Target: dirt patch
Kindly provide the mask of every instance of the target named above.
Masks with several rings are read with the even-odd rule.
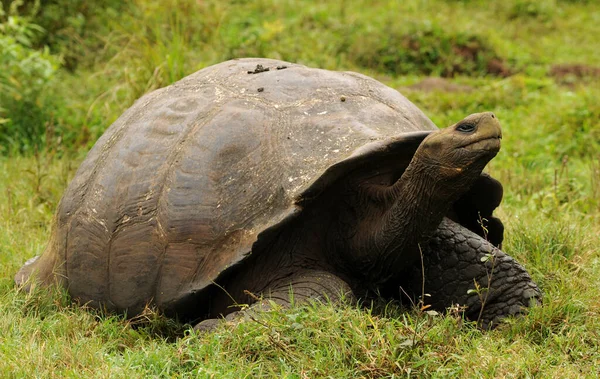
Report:
[[[591,66],[583,64],[558,64],[552,66],[549,73],[559,84],[568,85],[575,85],[583,79],[589,79],[591,78],[596,79],[600,78],[600,67]]]
[[[464,45],[457,45],[452,47],[454,53],[458,56],[462,57],[464,61],[471,62],[479,61],[481,56],[486,54],[487,47],[483,46],[481,42],[476,40],[474,40]],[[485,71],[489,74],[501,77],[508,77],[513,73],[504,60],[496,56],[489,57],[489,55],[485,66]],[[454,73],[461,72],[461,67],[462,66],[455,64],[450,71],[441,73],[445,76],[453,76]]]
[[[557,65],[554,65],[551,67],[550,74],[555,77],[560,78],[568,76],[574,76],[579,78],[588,77],[600,77],[600,67],[589,66],[582,64],[561,64]]]
[[[460,84],[454,83],[450,80],[438,77],[430,77],[406,88],[413,90],[425,92],[469,92],[475,89],[471,86]]]

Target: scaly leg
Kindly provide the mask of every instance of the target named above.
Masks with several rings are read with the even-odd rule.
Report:
[[[541,302],[542,293],[525,269],[511,257],[471,231],[446,218],[442,222],[432,237],[422,246],[425,280],[424,293],[431,295],[423,300],[433,310],[444,311],[453,304],[467,305],[465,316],[469,319],[478,322],[484,330],[496,326],[499,320],[507,316],[520,314],[530,305]],[[417,262],[398,282],[404,291],[414,298],[420,296],[422,292],[421,262]],[[470,291],[476,289],[475,283],[479,284],[480,291]],[[395,292],[399,293],[398,287]]]
[[[229,320],[244,317],[245,314],[251,314],[257,311],[267,311],[270,307],[270,300],[284,307],[288,307],[292,304],[302,304],[312,299],[323,301],[331,301],[333,304],[342,300],[354,301],[354,295],[347,283],[338,277],[328,272],[315,270],[304,270],[290,277],[276,281],[269,286],[266,290],[262,292],[263,300],[256,301],[247,309],[230,313],[224,319]],[[215,318],[202,321],[193,328],[199,331],[212,331],[219,323],[221,319]]]

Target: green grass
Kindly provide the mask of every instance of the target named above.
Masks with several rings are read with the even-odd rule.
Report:
[[[62,15],[61,0],[55,0],[36,17],[49,31],[44,40],[54,55],[69,58],[43,91],[41,124],[23,130],[42,130],[41,144],[19,155],[19,142],[4,146],[0,160],[0,377],[32,378],[231,377],[507,377],[594,378],[600,376],[600,120],[600,77],[573,73],[558,77],[550,75],[553,64],[600,66],[600,7],[595,1],[519,0],[492,2],[475,0],[381,1],[346,0],[342,2],[250,1],[135,1],[121,6],[105,0],[90,7],[79,1],[72,19]],[[62,290],[37,288],[28,295],[14,289],[12,277],[25,260],[42,252],[49,235],[54,211],[62,193],[91,144],[122,111],[145,92],[170,83],[204,66],[237,56],[268,56],[330,69],[355,70],[371,75],[404,93],[440,126],[448,125],[473,112],[495,111],[504,128],[503,148],[488,170],[503,182],[506,196],[498,214],[507,226],[504,250],[524,264],[545,293],[544,304],[490,332],[482,332],[453,315],[433,316],[415,311],[403,313],[392,304],[370,310],[349,305],[336,307],[314,304],[285,311],[275,310],[238,324],[223,324],[216,332],[200,336],[151,310],[133,321],[77,306]],[[411,90],[427,74],[449,75],[451,83],[469,87],[470,91],[451,92]],[[484,50],[471,61],[456,61],[453,50],[474,37]],[[512,73],[507,78],[485,72],[487,58],[494,56]],[[28,119],[5,114],[0,112],[0,119]],[[447,67],[458,67],[450,75]]]

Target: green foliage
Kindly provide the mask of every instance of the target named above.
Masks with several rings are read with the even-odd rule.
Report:
[[[43,33],[43,29],[32,23],[30,19],[16,14],[17,3],[16,1],[7,13],[0,7],[0,66],[3,68],[0,73],[0,154],[12,150],[20,152],[32,151],[40,146],[46,138],[46,125],[51,117],[50,112],[46,109],[48,101],[42,94],[53,78],[60,65],[59,57],[52,55],[47,48],[39,50],[33,48],[33,41],[39,34]]]
[[[537,18],[541,20],[547,20],[552,17],[556,7],[555,0],[519,0],[514,2],[510,10],[509,15],[510,18]]]
[[[510,74],[510,70],[490,45],[482,37],[464,32],[449,33],[446,28],[436,25],[429,24],[414,26],[407,32],[394,28],[395,23],[387,26],[388,33],[384,38],[379,34],[371,34],[357,40],[354,55],[357,64],[363,67],[372,69],[395,75],[413,73],[446,77],[452,77],[456,75],[465,75],[478,76],[491,75],[506,76]]]
[[[119,8],[124,4],[120,1],[110,0],[97,0],[92,2],[81,0],[36,0],[34,1],[12,1],[14,9],[18,10],[18,13],[33,18],[35,23],[47,32],[36,35],[32,41],[33,47],[40,48],[48,46],[53,53],[61,55],[65,63],[65,67],[71,70],[75,69],[81,61],[87,61],[95,50],[102,48],[103,44],[97,33],[108,33],[108,30],[104,29],[106,20],[117,16]],[[11,0],[2,0],[5,5]]]

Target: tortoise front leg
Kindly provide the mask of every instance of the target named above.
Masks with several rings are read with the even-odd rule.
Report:
[[[289,307],[292,304],[302,304],[312,299],[336,303],[342,300],[350,301],[354,300],[354,295],[349,285],[343,280],[337,276],[326,271],[314,270],[303,270],[289,278],[281,279],[274,282],[263,292],[263,296],[285,307]]]
[[[425,280],[424,293],[429,294],[423,301],[433,310],[444,311],[454,304],[467,305],[465,315],[469,320],[478,321],[482,328],[487,329],[497,325],[498,321],[507,316],[520,314],[530,305],[541,302],[541,291],[524,268],[511,257],[471,231],[448,219],[444,219],[430,240],[422,246],[424,272]],[[422,292],[422,277],[420,264],[415,264],[409,271],[407,276],[398,281],[405,292],[416,299]],[[400,292],[397,287],[395,293]]]
[[[253,303],[246,309],[232,312],[225,316],[225,320],[243,319],[245,315],[250,315],[255,312],[268,311],[271,307],[271,302],[278,304],[285,308],[295,305],[299,305],[307,302],[313,300],[336,303],[343,301],[354,301],[355,297],[349,285],[343,280],[337,276],[325,271],[315,270],[304,270],[283,279],[279,279],[269,284],[269,286],[258,294],[261,298]],[[222,319],[220,318],[211,318],[198,323],[193,329],[206,332],[214,330]]]

